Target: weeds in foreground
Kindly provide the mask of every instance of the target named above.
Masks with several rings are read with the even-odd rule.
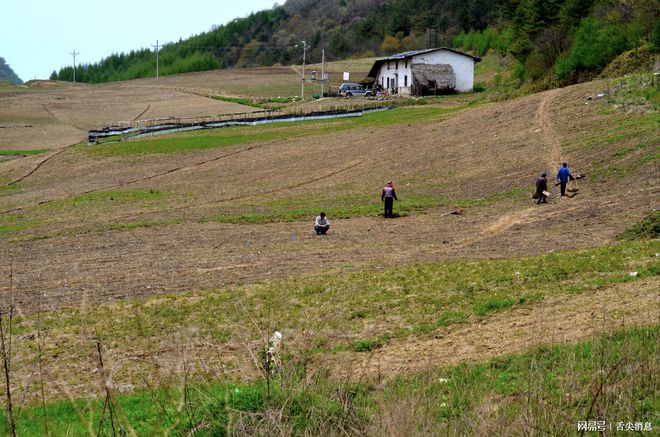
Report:
[[[250,383],[232,384],[216,369],[202,369],[192,361],[182,360],[183,373],[179,384],[170,385],[164,379],[162,385],[131,394],[111,394],[104,376],[99,400],[47,403],[48,421],[37,420],[42,407],[36,406],[20,409],[16,423],[17,436],[44,435],[44,422],[55,436],[66,432],[85,435],[91,426],[93,435],[151,435],[166,432],[191,435],[452,435],[577,435],[581,423],[600,420],[607,425],[609,434],[623,423],[638,423],[655,428],[659,421],[657,392],[660,388],[660,369],[656,345],[660,339],[660,328],[656,327],[628,329],[573,345],[545,345],[533,347],[528,353],[495,358],[486,362],[430,369],[417,374],[399,376],[392,379],[371,378],[337,379],[331,377],[321,361],[312,363],[286,353],[270,387],[262,378]]]

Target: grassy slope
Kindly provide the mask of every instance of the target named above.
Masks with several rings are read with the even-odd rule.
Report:
[[[291,352],[291,371],[300,369],[292,362],[309,354],[313,356],[344,350],[371,351],[394,339],[423,335],[450,324],[476,323],[489,313],[510,311],[550,296],[575,294],[621,282],[636,281],[658,275],[658,240],[643,242],[627,242],[596,249],[498,261],[458,262],[413,265],[390,270],[293,278],[174,296],[141,299],[46,314],[40,325],[52,340],[45,353],[67,355],[72,363],[89,363],[93,350],[91,340],[81,349],[76,337],[93,330],[107,348],[129,345],[136,351],[147,351],[160,341],[167,342],[179,335],[181,326],[195,326],[195,335],[220,343],[236,337],[248,326],[246,308],[256,313],[264,325],[300,330],[310,319],[318,324],[310,344],[299,344]],[[385,385],[374,384],[346,386],[320,378],[305,390],[296,375],[288,375],[270,399],[266,399],[264,385],[204,385],[191,391],[195,409],[174,411],[181,396],[180,383],[174,385],[161,410],[148,391],[119,398],[130,424],[145,434],[171,423],[174,429],[187,429],[204,418],[215,417],[202,432],[219,432],[228,420],[256,421],[256,426],[267,426],[262,412],[285,408],[284,426],[337,430],[350,425],[364,431],[389,429],[393,432],[436,432],[437,424],[478,434],[489,433],[488,418],[494,428],[519,423],[564,432],[586,416],[605,369],[612,372],[605,382],[609,394],[622,391],[624,395],[604,397],[595,408],[610,419],[657,421],[657,371],[657,328],[627,331],[602,340],[587,341],[576,346],[544,348],[522,355],[402,377]],[[628,124],[612,124],[605,137],[587,137],[571,151],[582,152],[597,144],[610,160],[595,161],[588,171],[595,178],[619,177],[634,166],[657,162],[657,145],[649,141],[658,115],[636,117]],[[287,129],[264,127],[254,131],[241,128],[111,146],[90,152],[99,156],[122,157],[155,153],[180,153],[204,147],[218,147],[292,135]],[[101,405],[80,400],[78,413],[67,403],[49,404],[47,413],[53,432],[74,427],[77,433],[84,433],[84,423],[95,410],[92,428],[97,429]],[[101,207],[108,202],[158,202],[167,197],[167,193],[133,190],[98,193],[76,197],[49,206],[53,208]],[[442,115],[437,108],[408,108],[331,125],[327,129],[351,129],[405,122]],[[285,205],[262,200],[253,205],[261,213],[209,218],[213,220],[243,223],[295,220],[295,206],[308,204],[312,200],[302,198]],[[23,411],[22,428],[26,436],[43,434],[38,407]],[[364,199],[347,199],[347,213],[339,209],[332,215],[359,216],[372,214],[371,208],[357,209]],[[30,334],[38,320],[29,316],[18,319],[16,335]],[[12,216],[17,230],[35,217]],[[34,358],[36,342],[28,340],[27,356]],[[410,423],[396,419],[399,412],[409,412]],[[546,422],[529,424],[530,415]],[[398,315],[395,323],[385,317],[389,313]],[[308,134],[296,124],[296,135]],[[312,125],[310,131],[323,127],[322,123]],[[562,412],[550,418],[546,411]],[[466,205],[480,200],[467,198]]]
[[[39,322],[49,336],[61,336],[56,349],[74,349],[75,337],[92,328],[110,348],[129,343],[134,348],[148,350],[155,337],[166,337],[177,332],[180,326],[194,326],[198,335],[221,343],[238,338],[245,326],[246,311],[260,307],[259,316],[262,324],[296,332],[312,328],[311,350],[322,351],[356,349],[359,341],[368,340],[378,346],[392,339],[427,333],[451,323],[474,323],[487,314],[530,304],[546,297],[577,294],[622,282],[637,281],[660,274],[660,260],[654,255],[660,251],[660,242],[652,240],[647,242],[623,242],[602,248],[556,253],[534,257],[468,262],[458,261],[411,265],[384,271],[372,270],[363,272],[288,278],[247,285],[182,294],[129,300],[114,304],[62,310],[49,314]],[[36,316],[27,316],[16,321],[16,333],[20,335],[32,332]],[[638,271],[637,276],[629,276],[630,271]],[[74,352],[75,361],[83,358]]]
[[[195,435],[241,434],[247,431],[272,435],[288,432],[322,435],[345,433],[404,435],[482,435],[493,434],[522,435],[524,430],[537,429],[549,435],[562,435],[575,433],[578,421],[605,420],[608,428],[637,423],[656,428],[660,419],[657,393],[660,388],[658,361],[648,359],[656,356],[660,331],[656,328],[632,329],[568,346],[543,346],[522,354],[499,357],[483,363],[472,363],[403,376],[383,383],[375,381],[347,384],[327,379],[322,375],[307,379],[315,370],[287,361],[270,388],[261,380],[248,384],[238,385],[210,379],[204,385],[175,382],[168,386],[129,395],[115,393],[103,400],[52,403],[23,409],[17,415],[19,436],[44,436],[46,428],[53,435],[85,435],[90,430],[110,434],[133,431],[138,435],[155,435],[165,432],[183,433],[196,429]]]

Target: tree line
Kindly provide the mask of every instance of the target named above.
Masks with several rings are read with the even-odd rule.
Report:
[[[660,45],[660,2],[643,0],[288,0],[284,5],[250,15],[184,40],[164,45],[160,52],[160,74],[165,75],[221,68],[299,64],[302,56],[301,40],[305,40],[309,47],[308,58],[315,62],[320,60],[322,48],[330,61],[349,57],[386,55],[402,51],[441,46],[449,46],[484,54],[490,49],[511,54],[517,61],[516,73],[520,80],[536,80],[550,72],[566,82],[577,81],[583,74],[597,72],[616,56],[624,51],[644,45],[657,52]],[[76,80],[93,83],[149,77],[156,75],[156,57],[154,51],[143,49],[124,54],[114,54],[96,63],[76,66]],[[52,72],[51,80],[73,80],[73,71],[71,66]]]
[[[24,82],[18,77],[9,64],[7,64],[4,58],[0,57],[0,81],[6,81],[13,84],[20,84]]]

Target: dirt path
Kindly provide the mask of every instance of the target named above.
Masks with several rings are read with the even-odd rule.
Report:
[[[552,90],[545,93],[540,103],[536,118],[537,122],[540,126],[543,132],[545,139],[546,147],[548,151],[547,156],[548,170],[552,176],[558,171],[562,158],[562,154],[561,145],[555,130],[554,125],[550,117],[549,108],[559,93],[559,90]]]
[[[555,174],[559,167],[562,153],[560,141],[555,131],[554,126],[549,111],[549,107],[559,93],[559,90],[552,90],[545,93],[540,102],[536,116],[535,121],[543,132],[547,153],[545,158],[550,169],[551,175]],[[525,209],[505,214],[496,219],[493,223],[487,226],[484,230],[456,245],[457,248],[461,249],[482,241],[486,239],[495,237],[502,234],[516,225],[533,221],[548,218],[547,214],[543,217],[533,217],[533,214],[538,210],[537,207],[530,207]],[[578,208],[574,206],[570,209],[574,210]]]
[[[134,116],[133,121],[136,121],[145,114],[151,109],[151,105],[149,103],[146,108],[135,117]]]
[[[331,357],[331,367],[336,369],[334,375],[339,378],[375,377],[379,375],[393,376],[399,374],[470,361],[481,361],[497,356],[521,352],[536,345],[569,343],[624,327],[652,325],[660,322],[660,297],[657,292],[660,286],[660,278],[652,277],[642,281],[619,284],[573,296],[568,295],[546,298],[537,303],[527,305],[464,324],[439,329],[432,338],[416,338],[393,342],[377,350],[372,354],[345,352]]]
[[[4,187],[7,187],[20,182],[29,177],[35,173],[51,160],[55,158],[77,144],[79,143],[74,143],[59,149],[49,154],[43,159],[36,164],[33,168],[23,175],[5,184]],[[6,211],[0,212],[0,214],[17,211],[23,209],[22,207]]]
[[[67,145],[56,149],[50,153],[47,154],[44,158],[39,161],[29,170],[21,176],[20,176],[1,186],[3,187],[7,187],[20,182],[31,176],[39,170],[50,161],[80,142],[85,140],[86,136],[81,136],[81,139],[72,144]],[[67,123],[61,120],[50,110],[46,104],[40,104],[41,108],[45,111],[52,120],[62,125],[71,127],[75,129],[86,133],[85,129],[71,123]],[[20,208],[16,210],[23,209]],[[4,211],[0,213],[5,213]]]

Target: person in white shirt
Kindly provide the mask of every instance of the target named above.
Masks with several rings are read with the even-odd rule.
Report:
[[[328,230],[330,226],[329,222],[326,217],[326,214],[322,211],[319,216],[316,217],[315,222],[314,230],[316,231],[317,235],[325,235]]]

